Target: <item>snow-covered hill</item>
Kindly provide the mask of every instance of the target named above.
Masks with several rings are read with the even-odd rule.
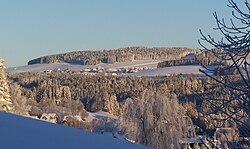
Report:
[[[121,140],[106,136],[84,131],[82,130],[76,129],[55,124],[28,118],[7,113],[0,112],[0,133],[1,131],[0,140],[0,149],[15,149],[19,148],[26,149],[107,149],[117,148],[122,149],[142,149],[147,147],[140,145],[131,143],[124,140]]]

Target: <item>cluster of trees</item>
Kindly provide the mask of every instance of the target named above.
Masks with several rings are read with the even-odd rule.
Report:
[[[86,112],[82,103],[80,100],[71,100],[71,95],[69,87],[63,86],[59,88],[54,87],[52,83],[51,86],[45,86],[50,88],[45,91],[43,87],[44,92],[42,92],[40,86],[38,89],[37,95],[34,95],[41,101],[37,102],[35,99],[32,92],[22,87],[17,83],[10,80],[9,81],[11,99],[13,106],[11,112],[19,115],[36,117],[40,119],[43,114],[56,113],[56,119],[55,121],[59,124],[67,125],[72,127],[90,130],[92,129],[91,124],[85,121],[89,113]],[[56,91],[53,89],[59,89]],[[51,98],[48,97],[51,96]]]
[[[214,83],[214,79],[204,78],[200,78],[196,76],[189,76],[185,77],[176,75],[168,77],[158,77],[154,78],[140,77],[119,77],[99,75],[84,75],[76,73],[71,74],[67,73],[53,72],[49,74],[45,73],[32,73],[10,74],[9,79],[22,87],[22,94],[31,100],[31,106],[34,105],[42,110],[54,109],[55,106],[64,107],[58,110],[63,110],[63,113],[67,113],[67,111],[74,111],[74,107],[70,106],[76,102],[79,104],[83,104],[84,108],[80,108],[91,112],[95,112],[100,110],[105,111],[118,116],[121,115],[122,109],[126,100],[129,98],[137,98],[141,96],[145,90],[160,93],[164,96],[167,96],[171,92],[175,94],[180,102],[187,110],[188,116],[199,126],[204,129],[212,129],[216,127],[210,126],[211,118],[208,118],[202,115],[201,110],[209,111],[209,107],[205,108],[208,104],[203,104],[203,100],[210,93],[209,89],[213,89],[214,97],[220,98],[223,97],[229,98],[231,94],[218,94],[222,90],[219,88],[214,88],[211,84],[207,84],[207,82]],[[35,108],[31,108],[31,113],[38,110]],[[237,83],[237,77],[233,78]],[[65,110],[70,109],[72,110]]]
[[[128,139],[144,145],[156,148],[166,148],[164,149],[180,148],[180,140],[184,137],[194,137],[195,133],[192,121],[186,114],[185,108],[178,103],[177,96],[173,93],[169,92],[167,95],[164,95],[159,92],[155,92],[148,90],[144,90],[142,95],[136,98],[131,98],[126,100],[123,107],[123,111],[120,117],[119,122],[119,128],[121,133],[125,135]]]
[[[198,51],[194,58],[187,58],[183,57],[179,59],[169,60],[168,60],[158,63],[157,67],[159,68],[166,67],[176,66],[185,65],[202,65],[206,66],[211,65],[220,65],[224,66],[226,64],[225,60],[223,63],[221,60],[221,59],[215,56],[214,55],[211,51],[204,51],[199,53],[198,54]],[[213,49],[213,51],[220,51],[217,49]]]
[[[22,95],[21,87],[16,83],[10,82],[9,83],[9,87],[11,99],[13,106],[11,110],[11,112],[12,112],[19,115],[28,116],[29,114],[30,109],[31,111],[31,105],[34,105],[34,101],[33,103],[32,99],[28,98],[27,97]]]
[[[203,86],[206,80],[195,76],[183,77],[179,76],[165,77],[150,78],[144,77],[121,77],[98,75],[84,75],[76,73],[71,74],[67,73],[53,72],[49,74],[45,73],[32,73],[10,74],[9,79],[19,84],[23,89],[23,95],[33,99],[36,103],[43,103],[45,104],[47,100],[52,101],[52,100],[61,104],[64,106],[67,104],[66,100],[80,100],[83,104],[87,111],[95,112],[96,111],[103,110],[115,115],[119,115],[120,111],[120,106],[127,98],[136,97],[140,96],[142,92],[146,89],[154,91],[159,91],[163,94],[167,94],[168,90],[175,92],[180,99],[180,100],[184,101],[187,99],[193,100],[193,90],[205,91],[205,86]]]
[[[129,47],[127,48],[123,48],[112,50],[90,51],[79,51],[71,52],[63,54],[53,55],[42,57],[32,60],[28,62],[29,65],[39,63],[60,63],[64,62],[69,63],[73,63],[85,65],[92,65],[100,63],[100,62],[105,63],[125,62],[129,61],[138,60],[144,60],[165,59],[178,59],[187,54],[192,53],[195,51],[187,48],[158,48],[136,47]]]

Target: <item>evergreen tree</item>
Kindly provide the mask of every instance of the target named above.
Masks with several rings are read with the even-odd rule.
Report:
[[[4,60],[0,58],[0,110],[2,111],[9,112],[11,110],[12,106],[12,104],[9,93],[9,89],[7,81],[6,75],[4,71],[4,66],[3,64]]]

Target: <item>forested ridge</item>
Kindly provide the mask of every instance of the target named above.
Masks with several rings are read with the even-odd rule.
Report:
[[[213,49],[213,51],[205,51],[198,52],[189,58],[188,59],[188,54],[186,57],[182,57],[178,59],[168,60],[163,61],[158,63],[158,68],[164,67],[168,67],[184,65],[203,65],[207,66],[212,65],[226,65],[226,64],[225,60],[223,63],[220,59],[220,57],[214,55],[214,51],[220,51],[217,49]]]
[[[187,48],[183,48],[175,47],[171,48],[159,47],[147,48],[149,47],[128,47],[126,48],[122,48],[111,50],[92,50],[76,51],[62,54],[52,55],[46,56],[31,60],[27,63],[30,65],[32,64],[43,63],[70,63],[86,65],[93,65],[101,63],[110,63],[123,62],[127,62],[135,60],[146,60],[167,59],[178,59],[190,53],[194,53],[198,51]]]

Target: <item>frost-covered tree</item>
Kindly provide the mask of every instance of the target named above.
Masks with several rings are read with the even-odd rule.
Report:
[[[111,95],[107,97],[104,102],[104,111],[108,112],[115,115],[119,115],[119,104],[115,95]]]
[[[180,148],[179,144],[181,137],[194,136],[192,129],[192,123],[190,118],[185,115],[185,110],[178,102],[178,100],[175,94],[170,94],[167,96],[163,96],[162,94],[151,91],[144,91],[141,97],[133,99],[127,99],[123,107],[123,111],[119,120],[119,129],[125,136],[129,140],[152,147],[157,148],[164,149],[176,148]]]
[[[13,113],[20,115],[24,115],[27,116],[30,114],[28,113],[31,109],[31,104],[28,102],[32,99],[29,99],[26,97],[22,95],[21,87],[18,84],[10,82],[9,88],[10,90],[11,100],[13,105],[12,112]]]
[[[3,65],[4,60],[0,58],[0,110],[2,111],[9,112],[12,108],[12,103],[10,98],[9,89],[7,81],[6,75],[4,71],[4,63]]]

